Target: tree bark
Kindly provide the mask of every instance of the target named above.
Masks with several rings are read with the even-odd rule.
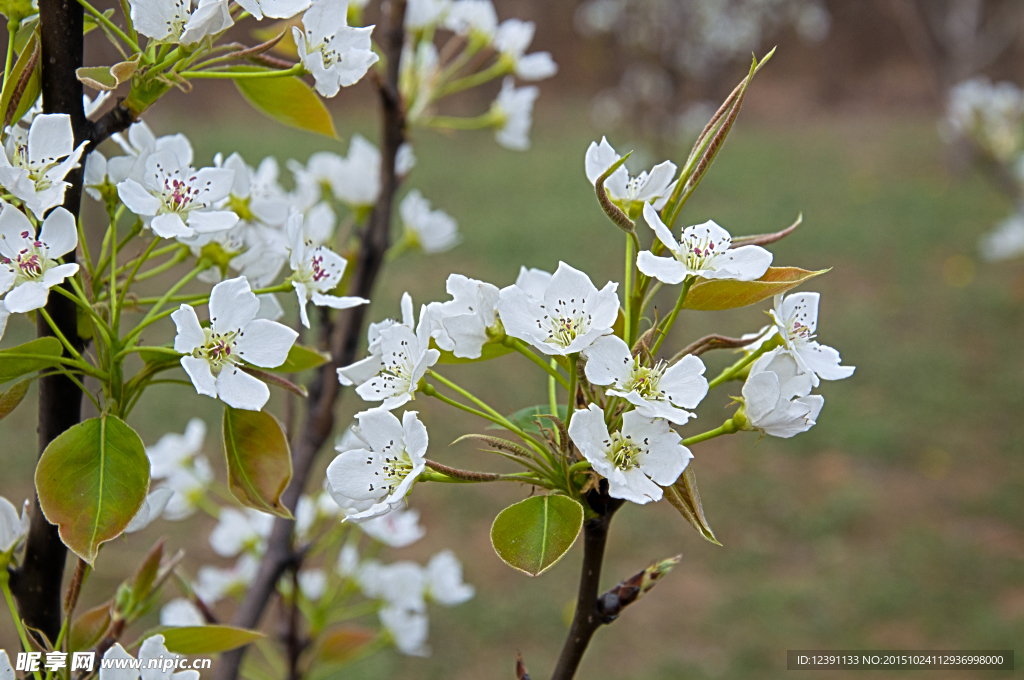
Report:
[[[624,501],[612,498],[603,492],[591,492],[587,497],[588,503],[599,516],[584,521],[584,555],[574,618],[551,680],[570,680],[574,678],[580,663],[594,633],[604,622],[604,615],[598,610],[600,581],[606,543],[611,520]]]
[[[378,83],[382,109],[381,162],[381,190],[376,204],[367,221],[356,260],[351,295],[370,298],[390,243],[390,228],[394,196],[398,186],[394,160],[405,137],[405,117],[398,91],[398,72],[404,38],[405,0],[389,0],[384,6],[382,25],[377,28],[383,32],[382,46],[387,66],[386,77]],[[293,450],[293,479],[280,499],[284,505],[294,511],[299,497],[303,491],[316,456],[331,435],[334,425],[334,409],[341,389],[334,369],[353,363],[362,336],[367,307],[361,306],[339,312],[337,323],[325,324],[328,336],[325,340],[331,351],[332,361],[321,368],[315,381],[310,385],[307,412]],[[246,628],[257,627],[281,576],[296,560],[293,543],[294,521],[279,518],[275,522],[260,568],[233,619],[233,625]],[[235,680],[246,650],[242,648],[223,654],[214,675],[217,680]]]

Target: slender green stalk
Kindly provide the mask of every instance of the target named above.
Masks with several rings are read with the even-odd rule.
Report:
[[[500,57],[495,63],[485,69],[453,81],[435,89],[431,100],[436,100],[483,84],[511,72],[510,63]]]
[[[632,329],[631,299],[632,297],[632,278],[634,266],[633,241],[627,234],[625,254],[625,268],[624,303],[625,307],[624,312],[624,327],[623,338],[629,347],[633,346]]]
[[[781,346],[782,341],[780,336],[777,334],[772,338],[766,341],[756,350],[726,369],[718,376],[709,382],[708,389],[710,390],[730,380],[734,377],[744,368],[752,363],[761,356],[767,352]]]
[[[556,388],[557,382],[554,376],[549,376],[548,393],[550,413],[557,417],[558,413],[557,402],[557,395]],[[552,369],[557,370],[557,363],[552,358],[551,363]]]
[[[565,423],[567,430],[575,410],[575,400],[577,388],[577,359],[578,355],[571,353],[568,357],[570,367],[569,372],[570,373],[568,390],[567,413]]]
[[[694,436],[681,441],[682,445],[689,446],[727,434],[732,434],[740,430],[732,419],[728,419],[719,427],[714,429]]]
[[[76,378],[71,372],[58,365],[57,368],[65,377],[74,383],[78,388],[93,404],[96,408],[98,412],[104,411],[98,401],[93,397],[91,393],[87,391],[83,383]]]
[[[567,391],[570,387],[568,380],[558,372],[557,368],[549,364],[530,350],[523,342],[517,339],[509,337],[505,342],[511,341],[510,346],[515,350],[530,360],[541,368],[562,385]],[[552,414],[557,416],[557,413]]]
[[[188,247],[176,243],[171,245],[154,250],[150,253],[146,253],[147,260],[157,258],[170,253],[174,253],[180,259],[172,259],[175,264],[186,258],[189,252]],[[140,258],[136,257],[131,259],[117,269],[117,274],[120,275],[134,267],[136,262]],[[147,270],[136,275],[136,281],[144,280],[155,274],[149,273],[153,270]],[[178,253],[184,253],[184,255],[179,257]],[[157,266],[163,267],[166,263]]]
[[[285,77],[304,74],[305,70],[302,64],[297,64],[293,67],[285,70],[263,71],[221,71],[217,70],[195,71],[185,71],[177,74],[187,79],[196,78],[233,79],[263,79],[270,78]]]
[[[9,576],[6,566],[0,572],[0,589],[2,589],[8,607],[18,633],[23,649],[27,652],[31,652],[33,649],[29,642],[23,625],[17,610],[9,585]],[[33,673],[36,680],[43,680],[39,671],[34,671]]]
[[[3,84],[7,85],[11,70],[15,62],[14,57],[15,52],[14,50],[15,36],[20,25],[19,21],[9,20],[7,26],[9,36],[6,55],[6,60]]]
[[[107,17],[101,12],[95,8],[85,0],[78,0],[79,4],[96,19],[96,21],[102,25],[119,38],[127,45],[133,49],[133,53],[143,53],[137,41],[128,36]]]
[[[81,355],[68,340],[46,310],[45,307],[41,307],[38,311],[39,311],[53,331],[55,335],[61,342],[69,353],[77,360],[82,361]]]
[[[567,471],[567,475],[571,478],[575,473],[591,469],[591,463],[585,459],[584,461],[580,461],[570,466]]]
[[[682,308],[689,290],[696,278],[689,275],[683,283],[678,300],[673,310],[670,315],[666,320],[651,350],[651,355],[656,356],[661,345],[673,326],[678,315]]]
[[[123,345],[127,346],[131,344],[138,335],[147,327],[153,323],[169,316],[174,310],[161,313],[160,310],[165,303],[176,293],[202,271],[208,267],[204,263],[200,263],[174,285],[160,298],[135,329],[125,337]],[[120,351],[114,358],[116,359],[125,353]]]
[[[128,30],[129,34],[133,41],[138,42],[138,34],[135,28],[131,15],[131,9],[128,0],[120,0],[121,7]]]
[[[140,268],[151,255],[160,241],[155,238],[140,257],[136,258],[136,262],[133,268],[123,284],[119,298],[117,298],[117,303],[112,312],[113,316],[112,327],[115,334],[119,334],[120,318],[122,308],[124,304],[126,294],[130,286],[138,273]],[[113,286],[113,281],[116,280],[116,273],[112,273],[111,280]],[[111,300],[114,299],[112,289]]]
[[[423,125],[426,127],[431,127],[456,130],[475,130],[487,128],[492,126],[496,123],[496,118],[491,111],[475,117],[433,116],[424,120]]]
[[[97,329],[109,344],[110,338],[109,330],[104,319],[84,300],[84,294],[78,284],[72,277],[68,279],[78,295],[68,291],[60,286],[55,286],[49,290],[60,294],[73,301],[80,309],[88,314],[93,321]]]

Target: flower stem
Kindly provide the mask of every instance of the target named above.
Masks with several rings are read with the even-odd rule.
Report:
[[[6,86],[14,63],[14,48],[15,38],[20,22],[12,20],[8,22],[7,27],[9,36],[7,48],[6,59],[3,84]]]
[[[717,428],[694,436],[681,441],[682,445],[689,446],[727,434],[732,434],[736,432],[740,429],[733,419],[730,418]]]
[[[207,267],[205,263],[201,262],[175,284],[160,298],[135,329],[127,336],[122,344],[125,346],[129,345],[146,327],[157,321],[170,315],[173,311],[173,309],[160,314],[160,310],[165,303],[177,292],[202,271],[204,271]],[[115,358],[122,356],[125,352],[121,352]]]
[[[557,417],[558,413],[557,402],[557,396],[556,387],[557,383],[554,376],[549,376],[548,390],[549,406],[552,415]],[[557,363],[552,358],[551,363],[552,370],[557,368]]]
[[[433,116],[424,120],[423,125],[426,127],[433,127],[446,129],[463,130],[475,130],[482,129],[493,126],[497,118],[490,112],[474,117],[438,116]]]
[[[26,652],[30,652],[34,649],[30,644],[13,598],[9,585],[9,576],[6,566],[0,572],[0,589],[2,589],[3,593],[23,647]],[[39,671],[34,671],[34,676],[36,680],[43,680]]]
[[[668,317],[651,350],[651,355],[656,356],[661,345],[673,326],[678,315],[682,308],[689,290],[695,280],[693,276],[688,276],[683,283],[678,300],[669,317]]]
[[[128,36],[107,17],[95,8],[85,0],[78,0],[79,4],[96,19],[97,22],[101,24],[132,48],[134,53],[143,53],[137,42]],[[129,12],[126,16],[130,16]]]
[[[187,78],[245,79],[285,77],[295,75],[302,75],[305,71],[303,64],[297,64],[291,68],[284,70],[260,71],[221,71],[217,70],[195,71],[184,71],[178,75]]]
[[[510,72],[509,63],[500,58],[495,63],[485,69],[450,82],[437,88],[431,98],[435,101],[446,96],[481,85]]]
[[[631,234],[627,234],[625,254],[625,268],[624,303],[625,307],[624,312],[624,327],[623,338],[629,347],[633,346],[631,305],[632,299],[632,277],[634,265],[633,242]]]
[[[523,343],[520,340],[509,337],[506,338],[506,345],[511,347],[540,367],[566,389],[568,390],[570,386],[568,380],[560,374],[555,366],[550,365],[534,353]],[[557,413],[552,414],[557,416]]]
[[[566,429],[569,427],[575,408],[575,400],[577,388],[577,355],[571,353],[568,357],[570,367],[569,372],[570,372],[568,390],[567,412],[565,421]]]
[[[43,306],[37,311],[39,311],[53,331],[55,335],[61,342],[70,354],[78,361],[83,361],[81,355],[68,340]]]

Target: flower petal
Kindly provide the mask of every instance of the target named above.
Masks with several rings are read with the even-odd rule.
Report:
[[[241,329],[254,319],[259,309],[260,304],[258,298],[252,293],[246,277],[237,277],[220,282],[214,286],[211,293],[209,304],[210,317],[214,330],[219,333],[225,333]]]
[[[4,299],[4,304],[7,310],[12,313],[23,313],[44,307],[47,301],[49,289],[44,283],[29,281],[16,287],[8,293]]]
[[[72,251],[76,248],[78,240],[75,219],[69,211],[62,207],[57,207],[45,219],[40,232],[39,240],[46,244],[49,256],[55,259]]]
[[[654,256],[650,251],[641,251],[637,257],[637,268],[644,274],[671,285],[681,283],[690,272],[686,266],[674,258]]]
[[[269,389],[265,383],[237,368],[228,366],[222,369],[216,380],[216,386],[217,396],[229,406],[238,409],[260,411],[269,399],[270,395]]]
[[[256,319],[246,324],[236,342],[239,357],[253,365],[266,368],[275,368],[285,363],[289,352],[298,336],[296,331],[275,321],[263,319]]]
[[[216,380],[212,373],[210,365],[206,360],[190,356],[183,356],[180,361],[181,365],[189,376],[198,393],[207,396],[217,398]]]

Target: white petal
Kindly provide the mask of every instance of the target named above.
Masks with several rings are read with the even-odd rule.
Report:
[[[179,214],[171,212],[158,215],[152,219],[149,226],[154,233],[162,238],[169,238],[190,237],[195,235],[195,231],[186,225]]]
[[[205,333],[201,326],[193,308],[183,303],[179,309],[172,313],[171,317],[176,326],[177,332],[174,343],[175,352],[188,353],[205,344]]]
[[[346,309],[367,304],[369,304],[369,300],[359,297],[339,296],[327,295],[314,292],[311,297],[311,301],[318,306],[325,306],[336,309]]]
[[[62,207],[58,207],[49,213],[44,222],[40,231],[39,240],[46,244],[50,257],[55,259],[74,250],[77,245],[77,232],[75,219],[70,212]]]
[[[675,174],[676,168],[675,164],[670,161],[664,161],[652,169],[646,180],[635,197],[635,200],[646,201],[661,197],[667,194],[669,188],[673,183],[673,178]]]
[[[117,185],[118,196],[128,209],[137,215],[144,216],[156,215],[162,206],[160,200],[147,191],[143,186],[133,179],[126,179]]]
[[[260,303],[256,296],[252,293],[246,277],[238,277],[221,282],[212,288],[209,304],[210,317],[214,330],[219,333],[224,333],[240,329],[254,319],[259,309]]]
[[[298,336],[296,331],[275,321],[257,319],[246,324],[236,343],[240,357],[249,363],[264,368],[275,368],[285,363],[289,352]]]
[[[730,249],[713,260],[713,268],[717,271],[704,274],[705,278],[722,279],[726,278],[744,281],[751,281],[761,278],[767,271],[773,259],[772,252],[758,246],[751,245]]]
[[[34,164],[50,164],[71,154],[74,149],[74,138],[70,116],[65,114],[44,114],[36,117],[33,121],[28,134],[28,153],[30,161]]]
[[[700,358],[692,355],[687,355],[677,363],[668,368],[659,383],[659,389],[663,390],[673,405],[682,408],[694,408],[701,402],[708,392],[708,382],[704,376],[705,366]]]
[[[199,233],[213,233],[225,231],[235,226],[239,220],[238,216],[234,212],[228,211],[202,211],[196,210],[190,212],[188,216],[188,227]]]
[[[45,307],[48,298],[49,288],[43,283],[29,281],[18,286],[6,294],[3,302],[9,313],[22,313]]]
[[[189,376],[198,393],[207,396],[217,398],[216,381],[213,375],[209,364],[206,360],[189,356],[184,356],[180,361],[181,365]]]
[[[265,383],[239,369],[231,367],[224,367],[216,380],[217,396],[229,406],[239,409],[257,411],[261,410],[269,399],[270,395],[269,389]]]
[[[836,380],[848,378],[854,373],[855,367],[840,365],[841,359],[838,351],[831,347],[811,341],[801,346],[797,350],[800,357],[807,366],[811,370],[820,378],[826,380]]]
[[[623,340],[614,335],[608,335],[600,338],[585,351],[587,359],[585,370],[586,377],[592,383],[598,385],[622,385],[632,376],[633,358],[629,348]]]
[[[679,250],[679,244],[672,235],[670,230],[663,222],[655,208],[649,204],[645,204],[643,208],[643,215],[646,222],[651,228],[659,239],[670,251],[675,252]]]
[[[637,268],[644,274],[671,285],[680,283],[691,273],[685,265],[674,258],[654,256],[650,251],[641,251],[637,257]]]

